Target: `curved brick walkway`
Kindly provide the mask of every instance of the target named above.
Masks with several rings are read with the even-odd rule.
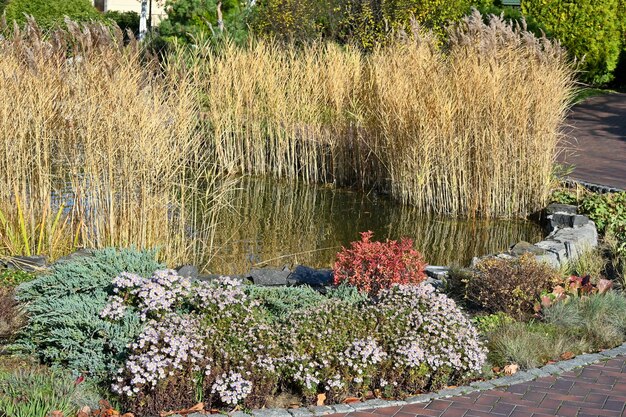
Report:
[[[434,400],[428,403],[409,404],[398,407],[381,408],[369,411],[358,411],[346,414],[334,414],[333,417],[414,417],[418,416],[449,417],[481,417],[485,416],[532,417],[560,416],[567,417],[616,416],[626,416],[626,355],[564,373],[557,377],[545,377],[529,382],[512,385],[506,388],[475,392],[467,395]]]
[[[568,118],[568,127],[564,130],[569,138],[570,150],[561,154],[559,158],[560,162],[576,165],[574,171],[571,176],[576,179],[591,183],[626,189],[626,94],[619,94],[615,93],[591,98],[573,107]]]

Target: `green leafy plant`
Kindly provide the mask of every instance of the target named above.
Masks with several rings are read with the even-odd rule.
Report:
[[[0,288],[7,287],[15,287],[22,283],[30,281],[34,279],[35,275],[21,270],[15,269],[8,269],[6,270],[0,271]]]
[[[580,276],[573,275],[566,279],[565,285],[558,285],[550,292],[546,291],[542,292],[540,302],[535,303],[535,311],[540,312],[542,308],[546,308],[560,302],[568,302],[572,297],[576,298],[585,297],[595,294],[601,295],[606,293],[612,289],[613,285],[612,281],[601,278],[596,283],[592,283],[590,275]]]
[[[115,323],[101,319],[99,313],[104,307],[111,288],[111,280],[123,271],[131,271],[145,276],[162,266],[155,261],[155,253],[150,251],[137,251],[130,249],[103,249],[93,251],[91,256],[79,257],[54,264],[50,273],[20,285],[16,291],[17,297],[26,307],[28,322],[13,348],[36,356],[45,363],[64,366],[73,371],[88,373],[100,380],[108,378],[116,372],[127,350],[127,346],[140,332],[142,327],[138,317],[130,315]]]
[[[560,273],[546,264],[538,262],[532,254],[524,254],[518,258],[510,259],[489,258],[482,261],[476,266],[476,271],[466,284],[466,294],[469,299],[489,312],[503,312],[517,319],[523,319],[531,317],[534,313],[534,305],[544,290],[551,289],[560,282]]]
[[[596,84],[604,84],[612,79],[622,45],[624,33],[621,26],[619,11],[619,0],[579,0],[575,1],[563,0],[523,0],[522,5],[522,12],[526,15],[531,16],[547,28],[551,34],[562,42],[572,56],[582,61],[581,74],[584,80]]]
[[[66,16],[75,21],[83,22],[86,21],[99,21],[103,19],[101,15],[89,0],[9,0],[5,8],[7,22],[17,21],[19,25],[26,22],[26,15],[33,16],[40,27],[46,28],[50,28],[63,23]]]

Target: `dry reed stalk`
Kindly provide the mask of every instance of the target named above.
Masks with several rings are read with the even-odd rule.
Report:
[[[217,52],[201,45],[192,60],[199,76],[197,83],[204,92],[210,150],[222,168],[231,173],[271,174],[278,177],[389,190],[395,198],[415,206],[420,212],[487,217],[508,217],[525,215],[541,207],[546,201],[560,129],[573,88],[573,71],[562,48],[557,44],[506,24],[496,16],[486,25],[477,12],[450,30],[450,39],[443,49],[432,35],[413,29],[412,34],[365,57],[353,49],[318,43],[305,48],[281,47],[269,41],[253,42],[246,49],[228,45]]]
[[[214,225],[210,213],[219,203],[220,190],[211,161],[207,161],[197,126],[198,112],[197,93],[185,72],[172,70],[169,77],[162,77],[156,66],[146,66],[136,45],[123,46],[119,33],[112,35],[108,28],[96,24],[80,27],[68,21],[68,31],[58,30],[45,39],[33,21],[24,30],[14,29],[14,33],[0,44],[0,210],[6,222],[0,222],[0,255],[44,253],[53,258],[66,254],[76,247],[118,247],[161,248],[160,256],[171,263],[196,260],[211,255]],[[207,211],[207,216],[199,215],[198,211]]]

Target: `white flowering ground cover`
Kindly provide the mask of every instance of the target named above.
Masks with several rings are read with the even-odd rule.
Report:
[[[226,276],[212,282],[193,282],[171,270],[157,270],[149,279],[128,272],[115,277],[107,305],[100,311],[101,318],[113,322],[138,317],[144,326],[138,337],[130,345],[112,386],[128,409],[140,415],[190,406],[201,400],[211,408],[232,409],[236,407],[262,408],[273,397],[287,394],[308,405],[313,403],[318,394],[325,394],[328,402],[338,402],[349,396],[373,391],[385,398],[397,398],[462,382],[479,373],[485,361],[485,352],[471,323],[453,301],[427,284],[412,286],[395,285],[374,299],[363,297],[326,296],[313,308],[296,309],[285,315],[275,315],[261,299],[250,296],[246,284]]]

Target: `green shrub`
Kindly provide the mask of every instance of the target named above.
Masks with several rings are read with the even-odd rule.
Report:
[[[133,11],[122,12],[114,10],[110,10],[105,13],[104,16],[109,19],[116,23],[119,28],[126,34],[127,31],[131,31],[136,37],[139,33],[140,19],[140,15]]]
[[[522,0],[522,13],[531,16],[547,28],[554,37],[560,40],[569,51],[572,56],[580,60],[584,59],[581,69],[583,78],[587,81],[596,84],[604,84],[612,79],[612,74],[616,67],[622,43],[623,32],[620,33],[621,27],[619,16],[619,0]]]
[[[517,258],[510,260],[495,258],[489,258],[482,261],[476,266],[476,272],[467,283],[466,291],[468,298],[489,312],[503,312],[517,319],[523,319],[532,316],[534,312],[534,305],[544,290],[550,290],[560,282],[560,274],[548,265],[537,261],[532,254],[525,254]]]
[[[18,368],[14,370],[0,368],[0,416],[13,417],[42,417],[47,416],[53,411],[60,411],[66,416],[73,416],[84,406],[95,407],[99,399],[93,388],[87,383],[75,384],[76,378],[64,372],[57,370]]]
[[[596,293],[587,297],[573,298],[566,302],[558,303],[548,308],[543,310],[544,319],[547,323],[565,330],[571,335],[590,344],[595,349],[611,348],[626,341],[626,298],[621,292],[612,291],[602,295]]]
[[[7,22],[17,21],[20,25],[26,22],[25,14],[33,16],[41,28],[49,28],[63,23],[65,16],[75,21],[79,22],[97,20],[102,20],[102,15],[93,6],[89,0],[9,0],[5,9]]]
[[[518,24],[521,27],[526,26],[527,30],[539,38],[546,34],[549,38],[550,34],[546,27],[531,16],[525,16],[518,7],[504,7],[500,4],[496,5],[489,1],[490,4],[480,5],[474,5],[483,16],[483,17],[488,24],[490,15],[502,16],[505,21]]]
[[[267,310],[274,319],[285,319],[291,314],[298,310],[313,310],[330,299],[335,299],[343,301],[349,304],[357,304],[367,300],[367,295],[359,292],[354,286],[342,285],[334,288],[328,289],[326,294],[322,294],[308,286],[288,287],[263,287],[254,285],[250,285],[243,288],[250,298],[259,302],[261,307]]]
[[[502,324],[486,334],[488,352],[488,361],[493,365],[501,367],[513,363],[519,365],[521,369],[528,369],[538,367],[552,360],[559,360],[563,354],[578,354],[589,351],[590,345],[585,341],[572,336],[566,331],[555,325],[536,322],[525,323],[520,322]]]
[[[128,343],[134,339],[142,327],[138,317],[129,315],[122,320],[114,323],[101,319],[99,313],[104,307],[111,288],[111,280],[124,270],[148,276],[161,266],[154,259],[154,252],[139,252],[129,249],[104,249],[95,251],[92,255],[55,263],[50,274],[41,276],[34,280],[20,285],[17,289],[17,298],[27,306],[28,322],[16,344],[15,348],[37,356],[45,363],[63,365],[74,371],[89,373],[100,379],[105,379],[118,369],[127,349]]]
[[[390,0],[260,0],[251,25],[256,32],[290,41],[307,41],[322,38],[344,43],[352,43],[364,49],[370,49],[375,45],[385,40],[391,31],[409,30],[413,19],[424,28],[431,29],[442,36],[449,21],[456,21],[465,15],[470,9],[471,2],[467,0],[408,0],[400,2]]]

